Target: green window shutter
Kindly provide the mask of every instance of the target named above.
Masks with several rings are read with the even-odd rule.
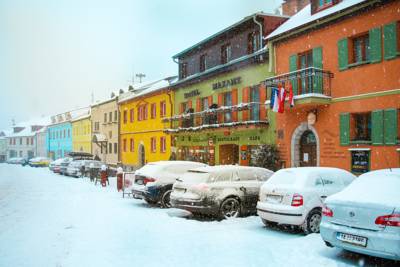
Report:
[[[371,117],[372,123],[372,137],[371,135],[372,143],[375,145],[382,145],[383,143],[383,110],[374,110],[376,111],[372,111]]]
[[[322,61],[322,47],[317,47],[312,50],[313,61],[313,65],[314,67],[322,69],[323,68]],[[323,84],[322,73],[321,76],[316,76],[314,77],[313,86],[313,93],[318,93],[322,94],[323,92]]]
[[[394,22],[383,26],[385,27],[384,28],[384,57],[386,60],[391,59],[396,57],[397,51],[397,33],[396,28],[397,24],[398,23]]]
[[[382,43],[381,32],[381,28],[379,27],[377,28],[371,29],[369,32],[370,55],[371,62],[373,63],[380,62],[382,58],[382,54],[381,52],[382,48],[381,41]]]
[[[338,54],[339,70],[344,70],[348,68],[348,39],[346,38],[344,38],[338,41]]]
[[[289,70],[290,72],[298,70],[297,69],[297,58],[298,58],[297,54],[296,54],[289,56]],[[294,95],[297,95],[297,78],[296,80],[292,80],[292,84],[293,92]]]
[[[350,137],[350,114],[348,113],[344,113],[340,114],[340,144],[343,145],[349,145]]]
[[[397,122],[397,118],[398,114],[396,109],[388,109],[384,111],[384,138],[385,144],[390,145],[394,145],[397,143],[397,139],[398,133],[397,134],[398,129]]]

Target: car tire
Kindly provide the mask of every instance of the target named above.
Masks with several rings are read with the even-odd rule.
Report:
[[[240,216],[240,209],[241,211],[240,203],[238,199],[233,197],[228,197],[221,203],[219,212],[222,219],[228,219],[235,218]]]
[[[320,225],[322,217],[321,210],[319,209],[313,209],[307,216],[302,228],[304,233],[307,235],[308,234],[315,233],[319,233],[320,229]]]
[[[270,221],[263,219],[262,220],[263,224],[267,227],[275,227],[279,224],[278,223]]]
[[[170,197],[172,191],[171,189],[166,191],[165,191],[162,196],[161,199],[161,204],[163,208],[171,208]]]
[[[147,204],[152,205],[156,205],[157,203],[157,201],[154,201],[147,198],[144,199]]]

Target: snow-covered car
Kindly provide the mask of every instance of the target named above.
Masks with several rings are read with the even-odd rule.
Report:
[[[341,248],[346,250],[368,255],[378,257],[400,261],[400,169],[395,169],[391,170],[385,170],[375,171],[361,175],[355,181],[342,191],[327,198],[322,211],[323,216],[320,228],[322,238],[328,246]]]
[[[171,203],[173,207],[183,209],[191,212],[195,214],[210,215],[222,218],[229,218],[254,213],[256,212],[256,206],[261,185],[271,177],[274,172],[267,169],[256,167],[251,167],[232,165],[223,165],[219,166],[209,166],[190,170],[183,175],[174,185],[171,195]]]
[[[70,162],[66,170],[65,174],[68,176],[76,177],[77,178],[81,176],[82,174],[82,166],[85,166],[85,161],[83,160],[75,160],[71,162]]]
[[[321,212],[325,198],[342,190],[354,180],[356,176],[347,171],[338,168],[318,167],[301,167],[299,168],[292,168],[282,169],[276,172],[262,187],[260,191],[259,201],[257,204],[257,212],[263,222],[267,226],[278,224],[300,226],[306,234],[319,232],[319,228],[321,219]]]
[[[7,163],[12,164],[17,164],[25,166],[27,163],[28,162],[25,158],[21,157],[13,157],[15,158],[10,158],[7,162]]]
[[[52,161],[49,165],[49,169],[55,173],[60,173],[61,163],[69,159],[67,158],[62,158],[58,159],[54,161]]]
[[[51,161],[49,158],[43,157],[37,157],[30,159],[28,163],[30,167],[45,167],[49,166],[49,165]]]
[[[135,172],[135,181],[132,187],[132,193],[134,197],[144,199],[147,203],[152,204],[160,203],[163,207],[170,208],[170,195],[174,182],[190,169],[207,166],[206,164],[188,161],[161,161],[157,162],[152,162],[147,164]]]
[[[65,159],[61,162],[59,170],[59,173],[63,175],[66,175],[66,173],[68,166],[73,160],[73,158],[67,157],[68,158],[63,158]]]

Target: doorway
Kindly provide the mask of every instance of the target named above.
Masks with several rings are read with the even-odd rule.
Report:
[[[317,149],[316,138],[313,132],[309,130],[306,130],[302,135],[300,139],[300,165],[301,167],[312,166],[317,166]]]
[[[219,160],[221,165],[232,165],[239,164],[239,146],[234,144],[228,144],[226,145],[220,145],[219,148]]]

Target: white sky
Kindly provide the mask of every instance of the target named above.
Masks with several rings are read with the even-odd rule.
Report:
[[[176,0],[36,0],[0,0],[0,129],[11,127],[11,120],[24,121],[37,117],[54,114],[89,105],[93,92],[95,100],[108,98],[112,91],[117,91],[121,88],[126,89],[134,73],[142,72],[146,74],[145,80],[151,80],[177,74],[177,65],[170,58],[175,54],[216,32],[255,12],[262,11],[271,13],[281,4],[282,0],[206,0],[198,1]]]

